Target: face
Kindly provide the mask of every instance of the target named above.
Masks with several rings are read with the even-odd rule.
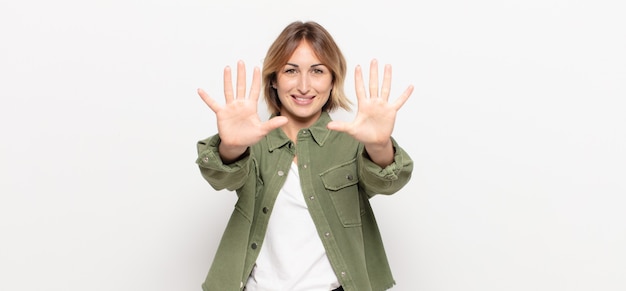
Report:
[[[305,126],[312,125],[322,113],[322,108],[328,100],[332,89],[332,75],[329,69],[318,59],[313,50],[307,42],[301,42],[292,55],[285,66],[277,74],[277,80],[275,86],[280,100],[282,104],[280,111],[281,115],[287,117],[289,120],[301,123]]]

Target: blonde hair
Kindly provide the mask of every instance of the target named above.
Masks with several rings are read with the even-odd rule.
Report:
[[[273,114],[279,114],[282,105],[278,96],[277,91],[273,86],[277,79],[278,71],[284,67],[293,53],[301,42],[305,41],[310,45],[321,62],[331,71],[333,87],[328,101],[321,110],[331,112],[338,108],[342,108],[348,111],[351,110],[351,102],[346,96],[344,90],[344,82],[346,74],[346,62],[344,56],[332,37],[326,29],[317,23],[312,21],[305,22],[299,21],[295,21],[290,24],[283,30],[270,47],[265,57],[262,72],[263,91],[265,100],[269,110]]]

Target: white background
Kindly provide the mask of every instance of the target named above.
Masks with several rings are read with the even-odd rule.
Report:
[[[416,162],[412,180],[399,194],[372,199],[399,291],[520,290],[626,290],[626,11],[622,1],[595,0],[465,1],[204,1],[195,0],[1,1],[0,15],[0,290],[117,291],[155,290],[160,291],[199,290],[235,200],[234,193],[215,191],[202,179],[195,164],[195,142],[216,132],[214,115],[195,93],[199,86],[221,101],[222,97],[222,69],[242,58],[250,66],[260,65],[268,47],[285,25],[294,20],[316,20],[331,32],[347,57],[349,69],[347,91],[354,101],[353,68],[374,58],[394,66],[394,97],[412,83],[417,89],[399,113],[394,135]],[[335,118],[349,120],[351,115],[343,112]]]

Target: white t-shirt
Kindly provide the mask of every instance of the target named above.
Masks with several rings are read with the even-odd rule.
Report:
[[[328,259],[309,212],[301,189],[297,165],[293,162],[283,187],[279,193],[272,211],[264,241],[255,265],[246,285],[246,291],[328,291],[339,287],[340,285]]]

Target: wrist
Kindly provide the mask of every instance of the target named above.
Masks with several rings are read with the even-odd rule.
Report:
[[[395,150],[392,142],[390,139],[386,143],[380,144],[365,144],[365,150],[367,155],[369,159],[381,167],[385,167],[393,163],[394,159]]]
[[[247,152],[248,147],[246,146],[228,146],[222,143],[221,142],[219,146],[218,147],[219,154],[221,159],[224,164],[229,164],[239,160],[244,157]]]

